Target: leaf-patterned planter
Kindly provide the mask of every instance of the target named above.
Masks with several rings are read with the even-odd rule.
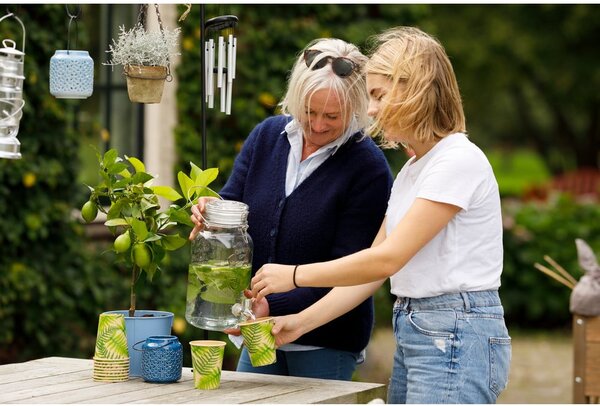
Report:
[[[174,315],[170,312],[160,311],[136,310],[134,317],[129,317],[127,309],[102,313],[103,314],[116,314],[123,315],[125,319],[125,330],[127,338],[127,344],[130,360],[130,367],[129,376],[142,377],[142,371],[141,364],[142,354],[141,348],[133,349],[136,342],[140,348],[141,343],[151,336],[171,335],[171,329]]]
[[[244,339],[244,344],[248,351],[252,366],[256,367],[268,365],[276,363],[275,339],[271,332],[273,325],[273,317],[263,317],[255,320],[239,323],[240,328]]]
[[[196,340],[190,342],[193,368],[194,384],[195,388],[206,390],[216,389],[220,386],[220,382],[224,350],[226,344],[224,341],[206,340]]]

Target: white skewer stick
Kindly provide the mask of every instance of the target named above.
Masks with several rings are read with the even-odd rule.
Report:
[[[205,95],[205,102],[208,102],[209,93],[208,89],[210,72],[209,69],[209,65],[208,61],[209,57],[209,45],[208,41],[205,42],[204,53],[204,69],[204,79],[205,87],[204,91]]]
[[[227,47],[227,80],[228,84],[231,84],[233,77],[232,79],[233,57],[233,35],[230,34],[228,38]],[[229,95],[229,90],[228,93]]]
[[[233,61],[231,69],[232,71],[232,79],[235,79],[236,67],[236,62],[237,42],[237,38],[233,37],[233,47],[232,51],[233,57]]]
[[[221,88],[223,84],[222,77],[224,76],[222,75],[224,64],[224,57],[225,59],[224,50],[224,38],[221,36],[219,36],[218,41],[218,59],[217,76],[217,87]]]
[[[214,105],[214,66],[215,48],[214,39],[211,38],[209,41],[209,48],[208,79],[207,83],[208,95],[208,107],[213,109]]]
[[[226,98],[226,92],[228,85],[227,87],[226,75],[227,74],[223,73],[219,75],[221,78],[221,83],[222,83],[220,95],[220,110],[221,112],[225,112]]]

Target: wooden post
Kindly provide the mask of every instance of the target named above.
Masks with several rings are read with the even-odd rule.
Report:
[[[574,314],[573,319],[574,374],[573,389],[573,402],[581,404],[584,403],[597,403],[600,398],[600,316],[592,317],[578,315]]]

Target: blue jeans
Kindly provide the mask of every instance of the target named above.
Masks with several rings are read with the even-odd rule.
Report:
[[[511,357],[511,340],[504,322],[503,309],[497,291],[482,291],[442,295],[436,297],[416,299],[399,298],[394,305],[393,328],[397,344],[392,373],[388,390],[388,403],[428,404],[445,403],[494,403],[507,384]]]
[[[350,380],[355,369],[359,354],[351,352],[331,349],[322,349],[302,351],[276,351],[277,361],[273,364],[260,367],[252,367],[248,353],[245,347],[242,350],[238,363],[237,371],[279,375],[341,380]]]

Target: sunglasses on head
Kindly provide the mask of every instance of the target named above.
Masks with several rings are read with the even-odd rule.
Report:
[[[331,62],[333,72],[340,77],[345,78],[351,75],[353,71],[357,70],[358,67],[356,63],[349,59],[344,57],[338,57],[326,56],[316,62],[312,68],[313,71],[322,68]],[[307,67],[310,67],[313,62],[318,55],[322,54],[322,51],[309,49],[304,51],[304,60]]]

